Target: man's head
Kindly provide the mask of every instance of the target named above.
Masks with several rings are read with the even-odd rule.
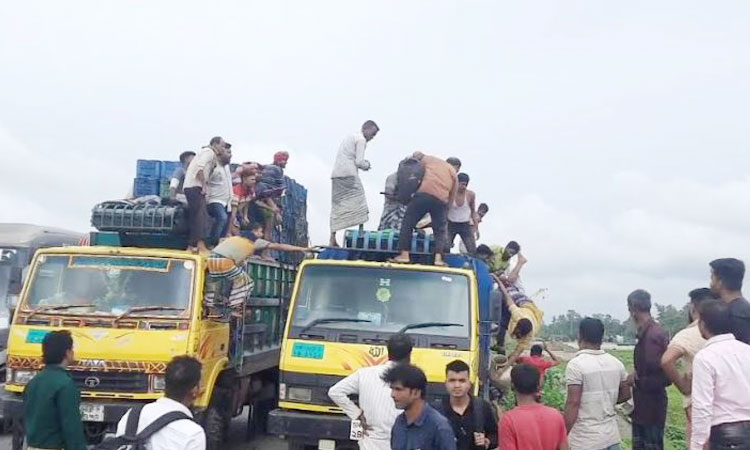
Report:
[[[165,376],[165,393],[166,397],[189,406],[193,403],[200,393],[199,385],[201,377],[201,364],[197,359],[187,356],[179,356],[174,358],[167,366]]]
[[[488,212],[489,208],[487,204],[486,203],[482,203],[478,206],[477,210],[477,214],[478,214],[480,219],[482,219]]]
[[[252,222],[250,226],[250,230],[256,238],[258,238],[263,237],[264,233],[264,224],[263,224],[259,222]]]
[[[712,292],[718,296],[734,293],[741,291],[745,272],[745,266],[743,261],[733,258],[722,258],[710,262],[711,272],[711,282],[710,287]]]
[[[446,162],[450,165],[455,169],[456,173],[460,172],[460,171],[462,164],[459,158],[455,157],[450,157],[446,159]]]
[[[494,258],[494,253],[489,246],[484,244],[480,244],[482,245],[477,246],[476,253],[477,257],[488,263]]]
[[[596,318],[586,317],[581,320],[579,327],[578,343],[580,348],[584,348],[599,349],[603,341],[604,331],[604,326],[602,321]]]
[[[524,395],[536,395],[539,391],[540,372],[534,367],[527,364],[517,364],[511,371],[511,382],[514,390],[517,394]]]
[[[232,153],[232,151],[230,147],[225,147],[223,151],[219,154],[217,155],[218,157],[219,163],[223,166],[227,165],[231,163]]]
[[[49,332],[44,338],[42,344],[43,362],[47,365],[59,365],[64,367],[71,364],[74,360],[73,341],[70,331],[63,330]]]
[[[179,157],[180,163],[182,164],[183,168],[187,168],[194,157],[195,157],[196,153],[192,151],[186,151],[182,153],[181,153]]]
[[[231,148],[231,144],[224,141],[222,137],[218,136],[214,136],[210,141],[209,146],[213,149],[216,154],[220,156],[224,151]]]
[[[417,367],[409,364],[398,364],[387,370],[382,377],[383,381],[389,384],[391,388],[391,395],[394,401],[395,405],[398,409],[407,409],[413,404],[425,398],[427,382],[426,377],[423,371]]]
[[[470,179],[469,175],[465,173],[460,173],[457,175],[458,183],[458,190],[462,192],[466,190],[468,186]]]
[[[533,330],[533,325],[529,319],[520,319],[517,323],[515,328],[512,333],[513,337],[517,339],[523,338],[530,334]]]
[[[460,360],[454,360],[446,366],[446,389],[452,398],[461,398],[467,396],[471,390],[470,371],[468,364]]]
[[[375,122],[371,120],[367,120],[362,126],[362,133],[365,138],[368,142],[376,136],[379,131],[379,127]]]
[[[411,353],[413,346],[413,341],[409,336],[403,333],[395,334],[390,337],[387,344],[388,356],[391,361],[402,363],[409,363]]]
[[[274,154],[273,160],[273,164],[278,166],[284,169],[287,165],[289,157],[289,153],[285,151],[279,151]]]
[[[651,297],[650,293],[642,289],[637,289],[629,294],[627,298],[628,309],[631,317],[632,318],[637,321],[644,316],[650,316],[651,304]]]
[[[533,356],[541,356],[543,352],[543,348],[540,344],[535,344],[531,347],[530,351],[530,355]]]
[[[699,312],[699,327],[701,334],[705,339],[709,339],[714,336],[731,333],[731,324],[729,312],[729,305],[721,300],[713,299],[705,301],[701,304]]]
[[[244,187],[249,188],[254,187],[257,183],[257,172],[250,170],[243,170],[241,177],[241,181]]]
[[[716,297],[709,288],[697,288],[689,292],[690,303],[689,304],[689,316],[690,322],[697,320],[699,316],[700,305],[707,300],[716,299]]]
[[[510,259],[514,256],[520,252],[520,245],[515,241],[510,241],[505,247],[503,252],[502,259],[506,261]]]

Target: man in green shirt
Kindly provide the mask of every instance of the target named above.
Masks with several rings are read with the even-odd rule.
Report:
[[[51,332],[45,336],[42,344],[43,360],[46,367],[30,381],[24,392],[24,423],[28,449],[50,449],[85,450],[86,444],[80,413],[80,393],[73,380],[65,368],[74,361],[73,342],[70,332],[64,330]]]

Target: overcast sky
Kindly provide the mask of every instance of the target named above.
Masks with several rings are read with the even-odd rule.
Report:
[[[366,151],[374,169],[362,175],[369,201],[371,227],[376,227],[382,209],[381,186],[403,156],[418,149],[440,157],[459,156],[480,200],[491,208],[482,228],[482,241],[492,245],[518,239],[529,261],[523,275],[528,292],[547,287],[550,294],[540,303],[549,318],[568,309],[626,317],[625,296],[636,287],[651,291],[656,302],[683,305],[688,290],[708,284],[708,261],[719,256],[750,257],[750,140],[748,136],[750,112],[750,3],[743,1],[659,1],[467,2],[417,1],[341,2],[3,2],[0,34],[0,221],[56,225],[83,231],[89,228],[89,211],[96,202],[123,196],[132,182],[137,158],[174,159],[183,150],[196,150],[217,134],[233,143],[235,159],[268,162],[276,149],[292,153],[287,173],[308,187],[312,241],[326,242],[330,201],[330,170],[339,142],[367,119],[376,119],[382,130]]]

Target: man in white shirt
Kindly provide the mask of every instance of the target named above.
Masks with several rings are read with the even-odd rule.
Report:
[[[359,448],[363,450],[391,450],[391,430],[396,419],[401,412],[397,409],[391,396],[391,387],[381,379],[385,371],[398,364],[409,364],[413,344],[410,337],[404,334],[396,334],[390,338],[387,345],[389,361],[382,365],[362,368],[340,381],[329,389],[328,394],[332,401],[342,408],[345,414],[352,420],[360,420],[365,430],[363,439],[359,441]],[[359,396],[359,405],[355,404],[348,396],[355,394]]]
[[[694,359],[692,387],[692,423],[691,450],[701,450],[705,448],[718,449],[750,449],[750,346],[739,341],[731,334],[732,324],[729,311],[731,307],[720,300],[708,300],[701,305],[700,311],[699,328],[702,335],[707,341],[703,349],[698,352]]]
[[[578,343],[580,349],[575,356],[568,364],[566,369],[567,397],[564,414],[566,426],[569,433],[569,445],[571,450],[619,450],[620,439],[615,405],[627,401],[632,395],[626,383],[627,373],[624,366],[618,359],[601,349],[604,332],[604,325],[599,319],[585,318],[580,322]]]
[[[151,436],[146,444],[149,450],[206,450],[206,437],[203,428],[191,419],[193,416],[190,408],[200,392],[199,387],[201,376],[201,364],[194,358],[186,356],[176,357],[168,364],[165,375],[165,397],[146,405],[141,409],[137,429],[139,433],[162,416],[172,412],[180,412],[185,414],[188,418],[171,422]],[[129,410],[118,423],[117,436],[124,436],[128,419],[133,410]]]
[[[331,233],[330,246],[337,246],[336,237],[336,232],[357,225],[361,226],[369,220],[369,213],[364,190],[358,174],[359,169],[366,171],[370,169],[370,162],[364,159],[366,146],[378,133],[379,128],[374,121],[368,120],[363,124],[361,131],[345,138],[340,145],[331,176],[332,182],[332,204],[330,220]]]
[[[695,356],[703,347],[706,341],[702,336],[698,326],[700,305],[705,301],[716,298],[709,288],[698,288],[690,292],[689,314],[690,324],[674,336],[670,342],[662,358],[661,363],[664,372],[683,395],[683,408],[686,414],[686,432],[688,447],[691,431],[691,390],[693,361]],[[678,370],[678,360],[682,363],[682,370]]]
[[[208,240],[209,245],[214,246],[218,244],[220,239],[226,236],[229,224],[229,217],[231,210],[232,190],[232,176],[230,167],[231,157],[231,149],[226,149],[222,154],[218,156],[218,163],[208,180],[206,196],[207,210],[208,214],[213,218]]]

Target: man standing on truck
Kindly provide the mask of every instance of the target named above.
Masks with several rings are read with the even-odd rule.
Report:
[[[232,176],[230,166],[231,158],[232,154],[230,149],[226,149],[218,158],[218,163],[211,175],[208,182],[206,196],[207,212],[213,219],[209,234],[209,245],[214,246],[218,244],[221,238],[226,236],[229,224],[229,215],[231,211],[231,204],[233,191],[232,184]]]
[[[208,255],[209,251],[206,245],[208,215],[206,205],[207,182],[218,164],[218,159],[227,150],[231,148],[231,144],[227,143],[221,137],[217,136],[211,139],[209,146],[203,147],[187,168],[183,189],[188,203],[189,243],[190,248],[204,255]]]
[[[455,198],[449,205],[447,213],[448,225],[447,252],[452,248],[456,235],[459,235],[463,244],[466,248],[468,253],[472,255],[476,253],[476,248],[475,233],[477,229],[479,220],[475,206],[476,194],[472,191],[467,189],[470,178],[468,174],[462,173],[457,174],[458,186]]]
[[[470,368],[467,363],[461,360],[456,360],[446,365],[446,390],[450,396],[443,401],[442,413],[450,422],[457,440],[457,450],[484,450],[496,448],[498,435],[497,422],[492,406],[485,400],[471,395],[472,384],[470,380]]]
[[[150,450],[206,450],[206,437],[203,428],[193,420],[193,415],[190,409],[200,394],[201,363],[193,357],[185,356],[179,356],[172,359],[166,368],[165,379],[165,396],[142,407],[138,412],[137,434],[167,415],[175,412],[183,414],[184,418],[171,421],[153,434],[146,442]],[[116,436],[125,436],[129,416],[135,412],[132,408],[121,419],[118,424]]]
[[[30,381],[24,392],[24,424],[28,449],[50,449],[83,450],[87,447],[80,412],[80,393],[73,380],[65,368],[74,362],[73,340],[69,331],[61,330],[48,333],[44,338],[42,344],[43,361],[46,367]]]
[[[389,361],[385,364],[376,366],[362,368],[337,383],[329,389],[328,394],[332,401],[340,407],[351,420],[359,420],[364,428],[364,438],[358,442],[359,448],[363,450],[390,450],[391,436],[391,430],[399,412],[394,403],[389,385],[384,382],[382,378],[385,372],[396,365],[409,363],[413,344],[411,338],[404,334],[394,334],[387,343]],[[348,396],[357,394],[359,407]]]

